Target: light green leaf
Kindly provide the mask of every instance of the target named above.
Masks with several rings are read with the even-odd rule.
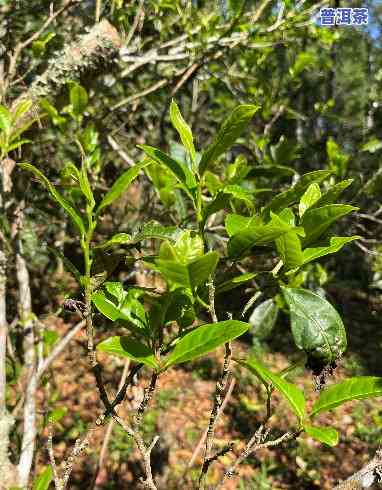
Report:
[[[74,115],[78,116],[82,115],[86,108],[88,103],[88,95],[84,87],[75,82],[70,82],[70,90],[69,95],[73,113]]]
[[[334,361],[343,354],[347,346],[346,333],[341,317],[331,304],[327,300],[312,292],[301,288],[292,288],[282,287],[283,294],[290,310],[292,331],[295,342],[298,348],[303,350],[307,353],[328,363]]]
[[[14,143],[12,143],[9,147],[8,145],[7,151],[10,152],[17,149],[23,145],[32,142],[32,140],[26,139],[21,139]]]
[[[304,215],[305,211],[309,209],[311,207],[318,201],[321,196],[320,186],[316,183],[311,183],[305,192],[302,196],[300,200],[299,207],[299,216],[301,217]]]
[[[13,121],[15,122],[19,120],[25,113],[29,111],[32,106],[32,101],[29,99],[25,99],[20,102],[16,107],[13,112]]]
[[[247,229],[253,228],[257,226],[263,225],[262,221],[259,216],[253,215],[255,216],[248,217],[236,214],[228,214],[225,220],[225,227],[229,237],[234,235]]]
[[[219,260],[219,256],[217,252],[210,252],[202,256],[192,260],[186,264],[172,260],[162,259],[157,259],[156,264],[159,270],[165,278],[168,281],[176,285],[182,286],[194,291],[196,287],[204,283],[214,271]]]
[[[223,187],[222,187],[212,201],[205,207],[203,211],[203,215],[204,221],[211,215],[226,207],[228,207],[231,199],[235,199],[240,200],[246,203],[248,207],[252,207],[254,202],[252,193],[246,189],[243,188],[238,185],[228,185]]]
[[[8,109],[4,106],[0,104],[0,129],[5,132],[9,132],[10,129],[12,125],[12,115]]]
[[[164,360],[164,370],[173,365],[183,363],[187,361],[195,359],[208,353],[214,350],[218,347],[238,337],[246,332],[250,326],[247,323],[234,320],[225,321],[203,325],[186,334],[179,340],[174,349]]]
[[[97,350],[121,357],[125,357],[134,361],[142,363],[155,369],[159,369],[159,365],[155,357],[153,350],[148,347],[144,344],[133,338],[126,336],[114,336],[108,338],[97,345]]]
[[[305,400],[303,392],[297,387],[291,383],[288,382],[280,376],[271,372],[263,365],[254,358],[253,357],[245,361],[243,360],[235,360],[240,364],[245,367],[262,380],[262,382],[271,382],[273,386],[277,389],[286,400],[300,421],[305,417]]]
[[[381,141],[376,138],[374,138],[370,140],[365,144],[361,147],[361,151],[364,152],[374,153],[381,149],[382,147],[382,141]]]
[[[316,201],[312,207],[316,208],[324,206],[329,204],[333,204],[338,199],[345,189],[351,185],[354,179],[348,179],[340,182],[332,186]]]
[[[275,240],[277,250],[280,257],[281,258],[286,269],[287,270],[293,269],[300,266],[303,261],[303,255],[301,246],[301,242],[296,232],[291,231],[284,234]]]
[[[50,484],[53,479],[53,471],[50,465],[42,471],[34,482],[33,485],[33,490],[48,490]]]
[[[339,204],[331,204],[306,211],[301,221],[301,225],[305,231],[306,237],[303,242],[303,246],[313,243],[321,237],[329,228],[329,227],[339,219],[353,211],[360,209],[351,205]]]
[[[329,446],[336,446],[339,441],[339,436],[338,432],[334,429],[329,427],[324,427],[309,425],[305,425],[304,430],[310,437]]]
[[[351,400],[359,400],[369,398],[382,396],[382,377],[364,376],[360,376],[347,379],[340,383],[332,385],[322,390],[318,399],[312,406],[310,417],[312,417],[322,412],[331,410]]]
[[[92,294],[92,301],[96,307],[104,316],[112,321],[116,321],[122,317],[122,319],[128,319],[123,317],[120,311],[116,305],[112,301],[108,299],[102,291],[97,291]]]
[[[259,304],[253,311],[249,319],[249,322],[253,328],[252,327],[251,331],[256,338],[263,339],[268,337],[276,323],[277,318],[279,309],[277,305],[273,299],[268,299]]]
[[[189,153],[192,161],[195,165],[196,157],[196,153],[193,141],[193,137],[191,129],[183,118],[177,105],[173,99],[170,108],[170,118],[173,125],[179,134],[183,145]]]
[[[197,185],[195,177],[191,170],[190,170],[186,164],[177,161],[158,149],[147,145],[138,145],[138,148],[142,149],[146,154],[149,157],[157,163],[163,165],[169,169],[174,175],[180,183],[184,185],[188,190],[194,189]]]
[[[68,213],[79,230],[81,234],[81,236],[85,235],[85,230],[83,222],[80,216],[67,200],[59,193],[53,185],[43,173],[34,166],[30,164],[26,163],[20,163],[19,166],[25,170],[32,172],[41,182],[47,189],[55,201],[59,203],[62,208]]]
[[[126,233],[118,233],[114,235],[108,240],[107,241],[95,246],[94,248],[107,249],[115,245],[129,245],[131,242],[131,235],[130,235]]]
[[[340,237],[330,237],[330,241],[329,245],[313,247],[304,249],[303,254],[303,264],[310,262],[324,256],[338,252],[344,245],[352,241],[360,238],[360,236]]]
[[[241,105],[236,108],[233,111],[223,124],[212,144],[207,149],[203,154],[199,166],[200,175],[202,175],[210,164],[216,161],[218,157],[231,147],[232,145],[247,127],[252,118],[259,108],[258,106],[250,105]]]
[[[96,211],[97,215],[106,207],[113,203],[117,199],[126,191],[128,187],[138,175],[143,168],[151,164],[149,161],[144,161],[135,165],[124,172],[114,183],[111,188],[103,198]]]

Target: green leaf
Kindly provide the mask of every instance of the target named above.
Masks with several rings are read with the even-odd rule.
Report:
[[[360,209],[351,205],[339,204],[331,204],[324,206],[308,210],[304,215],[301,221],[301,225],[305,231],[306,237],[303,242],[303,246],[313,243],[323,235],[334,222],[351,212]]]
[[[255,227],[263,224],[259,216],[255,215],[251,217],[248,217],[236,214],[228,214],[225,220],[225,227],[229,237],[234,235],[247,229]]]
[[[210,252],[202,256],[192,260],[186,264],[172,260],[162,259],[157,259],[156,263],[158,270],[162,273],[166,280],[176,285],[185,287],[193,291],[200,285],[206,281],[216,268],[219,258],[218,252]]]
[[[95,246],[94,248],[107,249],[115,245],[127,245],[131,244],[131,235],[130,235],[126,233],[118,233],[114,235],[108,240],[107,241]]]
[[[351,185],[354,179],[348,179],[340,182],[332,186],[316,201],[312,207],[316,208],[335,203],[335,202],[347,187]]]
[[[164,370],[173,365],[183,363],[187,361],[195,359],[208,353],[214,350],[218,347],[242,335],[248,330],[249,326],[247,323],[234,320],[228,320],[210,324],[203,325],[186,334],[179,340],[174,349],[165,359],[164,364]]]
[[[137,299],[135,288],[130,288],[123,297],[123,301],[119,301],[116,296],[115,289],[112,285],[116,283],[106,283],[105,287],[108,293],[118,300],[117,304],[108,298],[104,291],[99,290],[92,294],[92,300],[97,309],[107,318],[113,321],[120,321],[128,323],[128,326],[140,334],[144,334],[147,329],[147,321],[144,307],[141,302]],[[108,289],[112,288],[110,293]]]
[[[13,121],[16,122],[27,112],[29,111],[32,106],[32,100],[29,99],[25,99],[20,102],[16,107],[13,112]]]
[[[263,339],[269,336],[274,327],[276,323],[277,318],[279,309],[277,305],[273,299],[268,299],[259,304],[253,311],[249,319],[249,322],[253,328],[252,327],[251,331],[256,338]]]
[[[345,350],[347,345],[346,332],[341,317],[331,304],[327,300],[312,292],[301,288],[296,289],[292,288],[282,287],[283,294],[290,310],[292,331],[295,342],[298,348],[303,350],[314,357],[329,363],[336,360]]]
[[[240,364],[245,367],[262,380],[265,380],[272,383],[273,386],[278,390],[288,403],[301,422],[301,420],[305,417],[305,400],[303,392],[297,387],[291,383],[288,382],[280,376],[271,372],[263,365],[254,358],[253,357],[245,361],[243,360],[235,360]]]
[[[365,144],[361,147],[361,151],[364,152],[366,151],[370,153],[374,153],[381,149],[382,147],[382,141],[381,141],[376,138],[374,138],[370,140]]]
[[[32,140],[26,139],[21,139],[7,147],[7,151],[10,152],[17,149],[23,145],[32,142]]]
[[[194,175],[187,165],[177,161],[158,149],[147,145],[138,145],[138,148],[142,149],[146,154],[149,157],[157,163],[163,165],[169,169],[174,175],[180,183],[184,185],[188,190],[194,189],[197,185],[196,180]]]
[[[289,167],[281,165],[257,165],[252,167],[247,175],[247,178],[265,177],[269,179],[274,178],[292,177],[296,172],[295,170]]]
[[[86,108],[88,103],[88,95],[84,87],[75,82],[70,82],[70,94],[69,92],[71,107],[72,105],[72,110],[74,115],[78,116],[82,115]]]
[[[183,118],[177,105],[173,99],[170,108],[170,118],[173,125],[179,134],[183,145],[189,153],[192,161],[194,164],[196,160],[196,153],[193,141],[193,137],[191,129]]]
[[[88,177],[87,170],[86,160],[84,157],[82,160],[81,170],[78,175],[79,177],[79,182],[80,188],[82,192],[85,197],[87,202],[91,208],[92,209],[94,208],[95,204],[93,193],[91,189]]]
[[[235,199],[243,201],[251,208],[253,204],[253,194],[248,190],[237,185],[228,185],[221,188],[211,203],[210,202],[203,211],[203,215],[204,221],[211,215],[228,206],[231,199]]]
[[[325,170],[317,170],[303,175],[297,183],[290,189],[275,196],[262,212],[262,217],[267,217],[271,211],[278,213],[288,206],[293,204],[299,200],[311,183],[316,183],[318,184],[327,178],[332,172]]]
[[[307,210],[311,207],[320,199],[321,195],[320,186],[316,183],[311,183],[303,195],[300,200],[299,207],[299,216],[302,217]]]
[[[220,294],[241,286],[242,285],[252,279],[258,275],[255,273],[245,273],[238,276],[232,278],[221,283],[216,285],[215,290],[215,295]]]
[[[155,357],[153,350],[137,340],[127,336],[114,336],[108,338],[97,345],[97,350],[103,352],[116,355],[120,357],[125,357],[134,361],[142,363],[155,369],[159,369],[159,365]]]
[[[126,191],[128,187],[138,175],[142,169],[151,163],[147,161],[144,161],[137,164],[130,168],[121,175],[114,183],[111,188],[103,198],[96,211],[97,215],[106,207],[113,203],[117,199]]]
[[[0,104],[0,129],[5,132],[9,132],[11,128],[12,124],[12,115],[8,109],[4,106]]]
[[[329,446],[336,446],[339,441],[339,436],[338,432],[334,429],[329,427],[324,427],[309,425],[305,425],[304,430],[310,437]]]
[[[235,234],[229,239],[228,246],[228,250],[229,256],[233,258],[238,257],[246,253],[254,246],[263,246],[271,243],[286,233],[293,231],[300,231],[300,229],[291,225],[276,215],[272,213],[271,221],[265,225],[263,224],[257,224],[248,226],[248,228]]]
[[[287,270],[293,269],[300,266],[303,261],[303,255],[302,251],[301,242],[296,232],[291,231],[284,234],[275,240],[277,250],[280,257],[281,258],[286,269]]]
[[[34,482],[33,485],[33,490],[48,490],[50,484],[53,479],[53,471],[50,465],[42,471]]]
[[[80,232],[81,236],[85,235],[85,230],[83,222],[80,216],[67,200],[59,193],[53,185],[43,173],[34,166],[30,164],[26,163],[20,163],[19,166],[25,170],[32,172],[41,182],[47,189],[54,200],[59,203],[62,208],[67,212]]]
[[[344,245],[352,241],[356,240],[360,238],[360,236],[340,237],[335,236],[330,238],[330,242],[329,245],[322,246],[318,246],[304,249],[303,254],[303,264],[305,264],[324,256],[338,252]]]
[[[258,106],[250,105],[241,105],[235,108],[231,114],[223,124],[212,144],[207,149],[203,154],[199,166],[200,175],[202,175],[210,164],[216,161],[218,157],[231,147],[236,140],[242,133],[245,130],[252,118],[259,108]]]
[[[322,412],[331,410],[351,400],[359,400],[369,398],[382,396],[382,377],[364,376],[360,376],[347,379],[340,383],[332,385],[322,390],[318,399],[312,406],[310,417],[312,417]]]

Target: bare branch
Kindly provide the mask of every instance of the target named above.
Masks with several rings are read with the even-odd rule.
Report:
[[[334,490],[360,490],[364,488],[369,488],[375,483],[381,481],[382,477],[382,450],[378,450],[375,455],[375,457],[360,470],[351,476],[346,480],[335,487],[334,486]]]

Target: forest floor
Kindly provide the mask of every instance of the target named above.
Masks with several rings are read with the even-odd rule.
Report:
[[[228,481],[224,488],[228,490],[241,489],[330,489],[339,481],[360,468],[368,461],[382,439],[382,409],[380,399],[347,403],[335,411],[318,417],[319,425],[329,425],[339,430],[340,442],[335,448],[326,447],[304,435],[297,440],[269,450],[264,450],[251,457],[242,465],[238,476]],[[158,434],[160,438],[152,454],[153,469],[160,490],[191,489],[199,474],[202,450],[184,481],[182,476],[207,425],[222,352],[171,370],[160,377],[158,390],[144,418],[144,435],[147,441]],[[54,425],[54,448],[58,463],[68,456],[76,439],[84,434],[87,428],[93,426],[102,409],[92,375],[89,371],[84,347],[85,339],[82,332],[53,366],[49,406],[65,415]],[[348,352],[328,383],[341,381],[346,375],[382,375],[380,359],[382,332],[380,319],[381,305],[375,298],[355,294],[344,289],[333,289],[330,293],[342,309],[348,331],[349,343]],[[233,365],[231,379],[235,378],[234,388],[217,426],[215,443],[217,451],[230,442],[234,442],[233,451],[222,457],[210,467],[209,482],[211,489],[219,482],[224,472],[242,450],[264,416],[264,393],[255,378]],[[137,489],[142,469],[138,453],[126,433],[119,426],[114,425],[104,466],[98,476],[96,489]],[[107,425],[91,430],[90,447],[76,462],[69,489],[90,489]],[[286,368],[292,346],[283,340],[285,335],[281,327],[261,349],[261,358],[276,370]],[[275,393],[271,400],[275,415],[270,420],[270,439],[296,426],[296,420],[279,395]],[[109,393],[115,393],[122,372],[124,361],[100,356]],[[147,385],[148,374],[144,372],[129,393],[130,400],[119,408],[119,414],[125,418],[134,407],[134,398],[142,397],[142,387]],[[296,370],[292,378],[305,392],[311,402],[317,397],[313,378],[303,369]],[[41,428],[41,443],[37,464],[38,472],[48,462],[44,448],[46,429]],[[249,342],[235,342],[236,354],[259,353]],[[61,320],[54,326],[61,335],[67,327]],[[42,411],[48,402],[41,397],[40,403]]]

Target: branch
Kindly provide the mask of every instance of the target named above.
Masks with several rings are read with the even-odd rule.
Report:
[[[375,483],[381,481],[382,477],[382,450],[378,450],[375,455],[375,457],[360,470],[354,474],[346,480],[335,487],[334,486],[334,490],[360,490],[364,488],[369,488]]]
[[[40,37],[40,36],[55,19],[60,15],[68,8],[75,3],[79,3],[80,0],[66,0],[61,8],[55,12],[51,11],[47,19],[40,28],[34,34],[24,41],[17,44],[10,58],[8,73],[4,83],[3,91],[5,92],[10,83],[13,79],[16,73],[16,70],[18,59],[22,51],[29,46],[36,40]]]
[[[44,73],[36,78],[27,91],[20,96],[13,102],[12,107],[17,106],[22,100],[29,99],[33,101],[32,107],[23,117],[22,123],[35,119],[37,115],[41,112],[38,103],[38,99],[57,94],[68,81],[79,78],[84,71],[89,71],[99,66],[100,62],[109,61],[119,49],[121,45],[121,40],[117,30],[106,20],[104,20],[94,25],[90,32],[79,37],[79,39],[70,44],[49,61],[48,67]]]
[[[50,366],[55,359],[60,355],[68,344],[75,336],[85,325],[85,320],[82,320],[74,326],[68,330],[68,331],[56,344],[49,355],[44,360],[40,366],[37,372],[37,379],[39,382],[42,376]]]

